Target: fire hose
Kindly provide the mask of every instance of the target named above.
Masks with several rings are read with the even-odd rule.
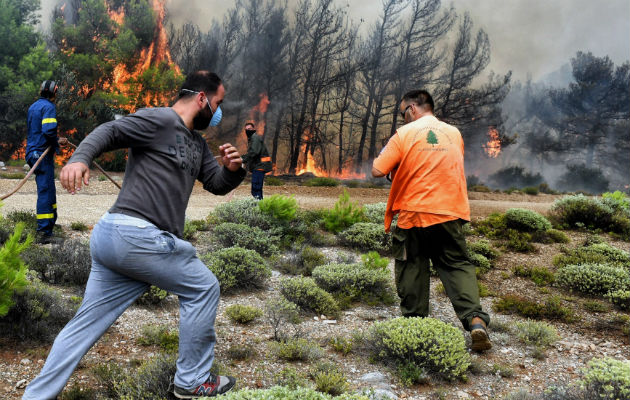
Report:
[[[19,191],[33,173],[44,158],[51,149],[50,145],[41,155],[26,175],[11,192],[0,196],[0,200],[3,200],[9,197]],[[92,164],[111,181],[115,185],[121,190],[121,187],[102,167],[95,162]],[[72,143],[68,141],[67,143],[75,149],[78,147]]]

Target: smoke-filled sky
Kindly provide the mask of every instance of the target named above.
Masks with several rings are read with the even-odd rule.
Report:
[[[472,15],[476,27],[482,28],[488,33],[491,43],[491,61],[487,70],[502,74],[512,69],[515,79],[523,81],[530,74],[535,81],[563,67],[579,51],[590,51],[596,56],[610,56],[616,65],[630,59],[630,0],[479,0],[474,2],[469,0],[442,1],[445,6],[452,3],[460,14],[467,11]],[[226,10],[233,6],[234,1],[216,0],[165,0],[173,22],[191,21],[198,24],[202,30],[208,29],[213,18],[221,21]],[[348,6],[351,17],[358,23],[362,18],[366,27],[380,14],[382,0],[337,0],[338,5]],[[42,0],[42,19],[44,30],[48,25],[51,8],[59,0]],[[296,0],[290,0],[289,4],[296,4]]]

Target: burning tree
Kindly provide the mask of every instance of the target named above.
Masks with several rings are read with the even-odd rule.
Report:
[[[179,69],[172,61],[163,24],[165,13],[163,0],[135,0],[129,1],[105,0],[75,0],[58,7],[54,12],[54,20],[52,28],[52,39],[57,49],[56,57],[60,60],[63,66],[59,73],[63,80],[59,106],[60,127],[69,132],[75,131],[75,139],[80,140],[97,124],[112,120],[115,112],[121,113],[134,112],[138,107],[168,105],[182,79]]]

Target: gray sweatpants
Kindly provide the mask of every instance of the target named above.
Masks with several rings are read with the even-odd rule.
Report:
[[[106,213],[94,228],[90,242],[92,265],[83,300],[77,313],[58,335],[40,373],[26,388],[23,399],[30,400],[54,399],[62,390],[82,357],[118,318],[152,284],[178,296],[180,308],[179,343],[179,355],[174,383],[178,386],[187,389],[195,388],[207,380],[214,357],[214,347],[216,340],[214,325],[220,292],[218,281],[214,275],[196,256],[196,250],[190,243],[159,229],[147,221],[121,214]]]

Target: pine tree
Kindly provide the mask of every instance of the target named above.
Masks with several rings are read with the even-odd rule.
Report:
[[[427,135],[427,143],[434,145],[439,143],[436,134],[431,130],[430,130]]]
[[[5,316],[13,305],[13,292],[20,291],[29,283],[26,277],[27,267],[19,256],[23,251],[29,247],[32,242],[32,237],[29,235],[24,242],[19,242],[24,228],[24,223],[18,223],[15,228],[14,232],[5,243],[0,250],[0,317]]]

